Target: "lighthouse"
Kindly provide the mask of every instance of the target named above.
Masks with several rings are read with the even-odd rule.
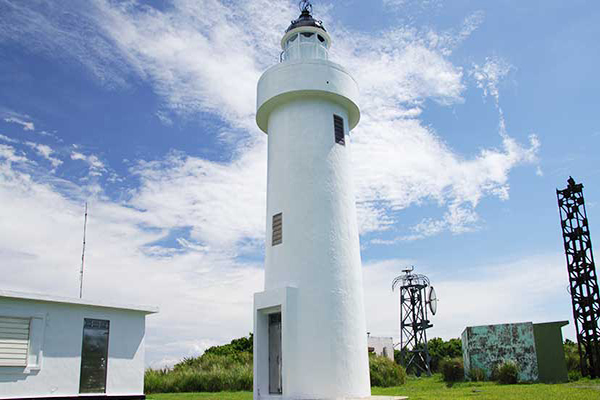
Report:
[[[331,38],[321,22],[313,18],[310,2],[302,1],[300,17],[293,21],[282,37],[280,63],[268,69],[258,81],[256,122],[268,138],[267,211],[265,253],[265,290],[254,295],[254,399],[340,399],[370,397],[369,368],[359,239],[351,169],[350,132],[359,122],[358,87],[352,76],[341,66],[328,60]]]

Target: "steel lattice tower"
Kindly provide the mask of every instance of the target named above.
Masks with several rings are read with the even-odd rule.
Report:
[[[426,276],[412,273],[412,268],[402,271],[406,274],[396,277],[391,285],[393,290],[400,284],[400,339],[401,363],[408,371],[411,366],[415,368],[415,371],[418,377],[423,372],[430,376],[431,374],[430,363],[430,356],[428,351],[426,329],[433,326],[428,319],[426,290],[430,285],[430,281]]]
[[[600,377],[600,297],[593,255],[588,221],[584,201],[582,184],[576,184],[572,177],[570,177],[566,188],[557,192],[570,285],[570,289],[581,364],[581,371],[583,376]]]

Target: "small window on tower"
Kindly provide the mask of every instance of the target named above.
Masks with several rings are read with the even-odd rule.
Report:
[[[334,121],[334,125],[335,141],[338,144],[345,145],[344,121],[340,116],[336,115],[333,116]]]
[[[282,243],[282,213],[278,213],[273,216],[272,227],[272,245],[274,246]]]
[[[320,35],[316,36],[318,37],[318,39],[321,43],[325,42],[325,39]]]

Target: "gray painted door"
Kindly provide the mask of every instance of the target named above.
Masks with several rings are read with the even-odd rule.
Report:
[[[273,314],[269,314],[269,394],[282,394],[281,354],[281,313],[275,313]]]

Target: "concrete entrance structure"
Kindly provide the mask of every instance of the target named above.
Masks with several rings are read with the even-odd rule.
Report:
[[[343,67],[328,60],[331,38],[319,21],[314,20],[307,6],[287,30],[282,39],[281,63],[268,69],[259,80],[256,119],[259,128],[268,135],[267,235],[265,265],[265,291],[254,295],[254,399],[341,399],[370,397],[370,384],[360,251],[351,169],[349,132],[359,123],[358,90],[357,83]]]

